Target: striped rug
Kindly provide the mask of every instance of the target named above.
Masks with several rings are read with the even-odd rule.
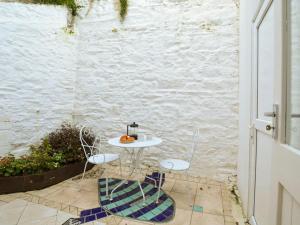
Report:
[[[138,185],[138,181],[128,181],[128,183],[121,186],[114,192],[112,201],[110,201],[108,197],[105,196],[106,192],[105,186],[105,179],[99,179],[99,198],[101,207],[102,207],[110,213],[118,216],[130,218],[142,221],[159,222],[166,222],[170,220],[174,217],[175,211],[175,203],[173,199],[169,196],[161,189],[159,203],[156,203],[157,193],[157,189],[153,184],[144,182],[141,185],[144,191],[146,198],[145,202],[143,202],[142,194]],[[117,185],[122,181],[119,179],[109,178],[109,193]]]

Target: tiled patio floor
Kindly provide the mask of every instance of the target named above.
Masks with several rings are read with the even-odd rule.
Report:
[[[48,207],[43,205],[30,202],[20,199],[16,199],[0,206],[0,225],[9,225],[13,224],[24,225],[61,225],[70,218],[75,217],[72,214],[60,211],[54,208]],[[104,225],[100,222],[89,222],[91,223],[86,223],[86,225]]]
[[[97,178],[99,174],[97,169],[92,169],[79,186],[79,179],[74,178],[42,190],[29,192],[4,195],[0,195],[0,218],[1,224],[10,225],[48,224],[45,222],[51,220],[50,224],[63,224],[62,219],[73,217],[78,217],[80,212],[84,209],[99,207]],[[187,176],[182,174],[166,174],[166,180],[163,189],[175,200],[176,206],[176,212],[173,220],[163,224],[172,225],[244,225],[244,220],[240,206],[237,202],[225,183],[218,182],[208,178]],[[97,224],[124,225],[151,224],[121,218],[116,216],[110,216],[97,221]],[[115,177],[119,177],[117,168],[110,167],[106,169],[102,176]],[[25,211],[26,206],[29,211],[33,208],[37,209],[35,213],[30,214],[31,221],[24,222],[22,215]],[[11,206],[6,203],[26,205],[21,209],[14,212],[9,211]],[[7,221],[7,215],[6,210],[8,210],[10,215],[20,220]],[[144,172],[133,179],[142,179],[146,173],[150,174],[150,171],[143,171]],[[38,215],[46,215],[43,217],[44,223]],[[58,218],[55,223],[52,217]],[[17,199],[21,199],[26,201],[15,201]],[[36,213],[40,210],[43,210],[39,213]]]

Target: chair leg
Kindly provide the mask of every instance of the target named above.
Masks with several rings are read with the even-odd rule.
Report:
[[[145,195],[139,180],[138,179],[138,184],[142,194],[143,198],[143,202],[145,202]]]
[[[127,180],[123,180],[115,187],[114,187],[110,194],[110,201],[114,200],[113,199],[113,197],[112,196],[115,191],[116,190],[122,185],[125,183],[126,185]]]
[[[84,167],[84,170],[82,176],[78,185],[79,185],[79,192],[81,190],[81,186],[85,173],[88,162],[87,160]]]
[[[156,189],[157,187],[157,183],[155,179],[146,175],[145,177],[153,181],[155,186]]]
[[[119,164],[120,176],[122,179],[122,169],[121,158],[119,158]]]
[[[108,198],[108,178],[106,176],[106,195]]]
[[[80,183],[81,183],[84,177],[86,169],[88,162],[89,161],[86,161],[83,173]]]
[[[158,205],[159,202],[160,192],[162,181],[162,174],[160,171],[159,174],[160,178],[159,183],[157,195],[157,199],[156,202]]]

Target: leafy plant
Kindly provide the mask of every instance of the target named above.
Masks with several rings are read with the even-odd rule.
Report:
[[[62,157],[64,157],[60,154],[55,154],[52,158],[46,151],[42,151],[39,149],[33,149],[29,155],[25,155],[19,158],[15,158],[15,156],[11,155],[5,156],[7,157],[0,158],[0,176],[16,176],[20,175],[40,173],[40,172],[58,168],[62,165]]]
[[[63,123],[60,128],[55,131],[51,133],[43,139],[41,143],[37,145],[31,145],[30,148],[29,154],[23,156],[19,158],[15,158],[15,156],[11,154],[4,157],[0,158],[0,176],[14,176],[30,174],[36,174],[45,171],[58,168],[66,164],[83,161],[84,157],[84,153],[80,142],[79,135],[80,129],[67,123]],[[92,144],[95,139],[94,133],[90,133],[85,135],[85,139],[88,144]]]
[[[53,132],[49,134],[48,139],[49,137],[49,144],[52,146],[53,152],[58,153],[62,152],[64,156],[65,163],[70,163],[74,162],[81,161],[85,158],[84,152],[81,145],[80,141],[79,136],[80,129],[67,123],[63,123],[60,128]],[[92,145],[95,139],[95,135],[92,133],[88,134],[86,134],[84,138],[88,144]]]

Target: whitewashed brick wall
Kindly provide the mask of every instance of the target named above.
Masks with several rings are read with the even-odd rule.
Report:
[[[10,151],[22,151],[27,149],[27,145],[35,142],[41,138],[46,133],[54,129],[64,120],[72,118],[73,103],[74,95],[74,85],[76,65],[76,46],[75,37],[65,34],[63,29],[66,25],[66,20],[67,10],[62,7],[13,3],[0,3],[0,79],[0,154]]]
[[[223,178],[235,172],[237,152],[238,133],[238,10],[234,2],[229,0],[209,0],[187,1],[155,0],[157,1],[129,1],[128,14],[123,24],[119,22],[114,1],[95,1],[88,15],[85,7],[75,25],[75,35],[62,34],[63,19],[58,16],[62,23],[52,27],[57,33],[52,35],[53,39],[48,37],[51,29],[44,33],[37,30],[36,39],[32,38],[28,40],[37,42],[46,37],[53,41],[48,44],[53,51],[46,50],[41,46],[37,48],[23,40],[18,49],[33,48],[34,55],[44,51],[43,57],[37,59],[31,56],[25,58],[21,54],[17,55],[23,63],[33,62],[37,64],[50,66],[31,67],[30,77],[23,70],[18,71],[19,76],[10,81],[15,89],[22,89],[23,83],[28,83],[23,99],[28,99],[28,111],[25,106],[17,109],[17,101],[12,97],[7,98],[11,107],[3,111],[13,126],[9,131],[18,134],[12,143],[27,144],[25,139],[36,125],[36,105],[39,105],[40,114],[43,119],[44,133],[60,122],[73,116],[76,123],[87,124],[106,137],[112,137],[125,131],[126,124],[133,121],[138,122],[146,133],[162,137],[164,141],[160,147],[151,149],[146,154],[146,163],[153,164],[158,158],[171,157],[185,157],[191,145],[190,136],[194,127],[200,128],[201,134],[200,146],[195,152],[191,172],[198,175],[207,175]],[[9,77],[16,72],[10,60],[5,63],[8,68],[5,74]],[[51,101],[51,107],[46,107],[45,99],[49,96],[55,96],[55,102]],[[23,38],[29,28],[25,28],[17,35]],[[13,21],[5,28],[0,21],[0,31],[13,26]],[[6,46],[0,46],[8,51],[13,48],[8,42]],[[14,90],[1,89],[1,96]],[[30,103],[33,96],[37,103]],[[53,60],[53,64],[45,63],[49,60]],[[58,54],[62,55],[60,59],[56,58]],[[5,87],[10,84],[5,80]],[[49,82],[57,85],[49,86]],[[22,119],[16,121],[15,117]],[[28,137],[27,142],[32,141]]]

